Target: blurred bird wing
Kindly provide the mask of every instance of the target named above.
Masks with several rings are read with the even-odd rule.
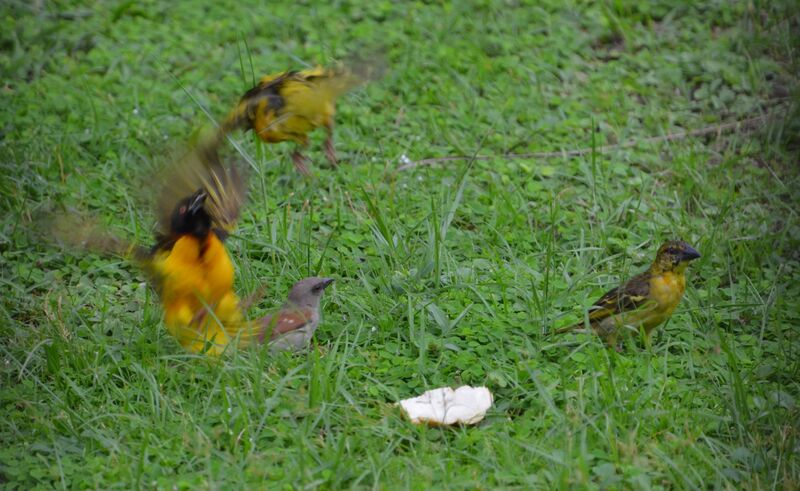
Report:
[[[317,67],[299,72],[310,82],[315,83],[323,92],[327,92],[335,98],[359,86],[382,77],[387,68],[384,54],[374,51],[361,52],[352,54],[341,63],[332,68]]]
[[[216,226],[229,233],[234,230],[246,197],[246,184],[241,172],[235,163],[225,167],[221,163],[216,149],[207,150],[208,155],[206,161],[205,172],[201,173],[208,196],[206,207]]]
[[[213,138],[202,141],[196,146],[187,150],[184,154],[173,160],[156,178],[158,182],[163,182],[156,205],[160,233],[168,236],[172,214],[177,202],[200,189],[204,189],[208,195],[205,206],[213,222],[212,226],[224,232],[223,237],[234,229],[246,196],[246,183],[238,166],[234,164],[224,167],[219,156],[217,147],[219,142]]]
[[[85,251],[90,251],[102,254],[111,254],[142,263],[149,262],[151,255],[147,248],[116,235],[107,227],[102,224],[94,217],[73,211],[71,212],[49,216],[43,226],[50,238],[60,245]]]
[[[327,118],[333,117],[335,100],[343,94],[364,83],[366,80],[348,68],[327,69],[320,67],[296,72],[282,83],[279,92],[285,103],[285,108],[280,111],[285,114],[305,117],[318,116],[321,120],[313,122],[318,125],[330,123]]]
[[[270,112],[274,115],[284,104],[283,99],[280,94],[280,89],[285,80],[294,73],[287,71],[263,77],[258,84],[249,90],[241,97],[239,102],[227,117],[221,128],[223,134],[238,128],[250,128],[259,114],[266,114]]]
[[[264,77],[257,88],[250,91],[251,99],[260,100],[267,99],[269,108],[288,117],[294,116],[309,117],[318,113],[326,114],[333,111],[333,104],[339,96],[366,82],[365,78],[350,68],[325,68],[318,66],[314,68],[298,71],[288,72]],[[243,99],[248,98],[247,93]]]
[[[39,225],[42,233],[55,240],[59,245],[106,254],[113,254],[127,257],[131,253],[136,253],[140,249],[130,242],[115,235],[94,217],[74,211],[67,213],[57,213],[46,217]]]
[[[333,99],[349,91],[365,82],[366,81],[348,68],[334,68],[328,69],[320,67],[315,68],[301,71],[297,73],[295,79],[305,84],[311,88],[322,97],[329,99]]]
[[[101,224],[96,218],[76,211],[51,215],[38,225],[42,229],[40,234],[47,234],[46,239],[55,242],[59,245],[84,252],[89,251],[105,255],[115,255],[133,262],[144,271],[154,286],[158,289],[161,279],[161,274],[158,268],[154,265],[155,257],[148,249],[132,241],[124,239],[116,235],[107,227]]]

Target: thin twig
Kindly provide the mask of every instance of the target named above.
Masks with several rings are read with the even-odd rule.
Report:
[[[756,117],[710,126],[694,130],[678,132],[660,136],[641,139],[632,139],[616,144],[595,147],[594,151],[601,153],[615,149],[632,147],[644,143],[657,143],[670,141],[716,133],[718,134],[736,129],[751,129],[769,118],[769,114]],[[496,158],[516,159],[527,158],[541,158],[541,159],[562,157],[563,158],[580,156],[588,154],[593,151],[592,147],[562,151],[522,153],[512,153],[497,155],[469,156],[465,155],[430,158],[408,162],[398,167],[396,171],[402,171],[421,166],[432,165],[437,163],[461,160],[488,160]]]

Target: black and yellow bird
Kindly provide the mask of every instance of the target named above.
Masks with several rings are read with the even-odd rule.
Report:
[[[158,293],[164,312],[164,321],[168,331],[184,347],[194,352],[202,352],[219,355],[244,325],[241,302],[233,289],[235,267],[223,242],[235,225],[244,197],[244,182],[235,166],[223,167],[214,148],[199,146],[179,159],[158,177],[162,184],[158,203],[159,225],[154,246],[148,249],[116,237],[90,219],[74,215],[64,215],[53,221],[57,226],[53,231],[59,240],[80,248],[121,255],[133,261],[146,272]]]
[[[244,200],[246,187],[240,171],[234,163],[226,166],[221,162],[216,142],[206,137],[164,169],[156,178],[162,184],[157,202],[158,228],[155,245],[151,250],[147,269],[152,272],[164,311],[164,321],[169,332],[188,350],[216,355],[223,351],[242,324],[243,316],[239,298],[234,291],[234,267],[224,241],[236,225]]]
[[[616,346],[619,333],[627,331],[638,332],[641,327],[649,338],[655,328],[668,320],[679,304],[686,287],[685,271],[690,262],[700,257],[699,253],[686,242],[679,240],[671,240],[664,243],[659,249],[652,265],[645,271],[631,278],[620,286],[607,292],[589,309],[587,317],[588,323],[609,346]],[[584,321],[558,330],[555,333],[563,333],[585,326]]]
[[[268,143],[292,141],[298,145],[292,155],[293,163],[302,174],[310,175],[301,149],[308,146],[308,134],[317,128],[324,127],[327,133],[324,148],[327,159],[335,166],[337,162],[333,141],[334,118],[337,98],[365,81],[368,75],[349,68],[345,69],[324,68],[319,66],[310,69],[277,73],[264,76],[257,85],[246,92],[221,126],[221,135],[236,129],[253,130],[260,139]]]
[[[213,228],[212,219],[204,207],[208,195],[205,190],[199,190],[192,195],[182,200],[176,205],[168,235],[163,235],[151,251],[145,268],[152,273],[164,311],[164,322],[169,332],[185,347],[194,352],[222,353],[243,321],[238,297],[233,290],[234,276],[234,267],[219,231]]]

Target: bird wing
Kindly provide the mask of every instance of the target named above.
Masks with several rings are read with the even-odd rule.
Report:
[[[142,269],[154,287],[159,290],[162,279],[162,274],[155,264],[155,257],[152,251],[135,242],[123,238],[119,236],[93,216],[73,210],[68,213],[57,213],[47,216],[35,225],[35,232],[45,240],[52,241],[61,246],[84,253],[88,251],[104,255],[114,255],[130,261]]]
[[[256,322],[260,325],[261,331],[259,337],[259,341],[263,343],[268,335],[270,340],[273,340],[279,336],[302,328],[312,320],[313,314],[312,310],[308,308],[292,308],[288,309],[284,308],[278,312],[261,318]]]
[[[590,307],[588,315],[590,324],[595,325],[611,316],[643,308],[651,303],[650,293],[650,272],[646,271],[630,279],[622,285],[607,292]],[[583,327],[584,323],[583,321],[555,330],[554,334],[559,334]]]
[[[54,239],[59,245],[106,254],[118,255],[124,257],[148,257],[147,250],[114,234],[109,228],[100,223],[97,218],[71,209],[68,213],[55,213],[46,217],[38,223],[37,231],[49,239]]]
[[[235,164],[223,165],[218,152],[218,141],[212,137],[203,140],[176,158],[156,177],[157,181],[164,183],[159,192],[156,204],[158,220],[158,230],[157,237],[169,237],[170,218],[178,201],[203,188],[208,195],[205,206],[212,220],[212,225],[220,238],[224,239],[234,229],[246,196],[246,181],[239,167]]]
[[[352,54],[342,63],[332,68],[317,67],[297,72],[296,76],[301,77],[308,83],[314,85],[318,93],[322,94],[327,100],[332,100],[353,89],[370,81],[378,79],[384,74],[386,67],[384,54],[375,51],[363,53]]]
[[[366,78],[349,67],[327,68],[317,67],[295,73],[280,86],[280,94],[285,104],[277,113],[285,119],[286,131],[290,133],[308,132],[319,126],[332,126],[335,112],[335,100],[345,93],[366,82]]]
[[[288,71],[263,77],[257,85],[250,89],[241,97],[239,102],[227,117],[220,129],[222,134],[238,129],[251,129],[259,112],[266,113],[270,112],[274,114],[283,107],[284,101],[280,91],[287,79],[294,76],[295,72]]]
[[[320,67],[296,72],[292,78],[293,81],[308,88],[312,97],[310,104],[317,106],[333,101],[338,97],[365,82],[365,79],[361,77],[349,68],[344,68],[328,69]],[[286,83],[284,88],[290,88],[291,84]]]
[[[601,321],[609,316],[636,310],[645,306],[650,302],[650,272],[644,272],[632,278],[619,287],[613,289],[609,291],[590,307],[588,316],[590,323],[594,324]]]

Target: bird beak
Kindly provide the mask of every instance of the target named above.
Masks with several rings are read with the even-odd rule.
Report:
[[[195,213],[203,207],[208,195],[205,191],[201,191],[196,194],[194,198],[189,205],[188,210],[191,213]]]
[[[687,245],[684,249],[681,254],[681,259],[684,261],[691,261],[701,257],[700,253],[692,247]]]
[[[334,279],[332,278],[326,278],[322,280],[321,285],[323,289],[327,288],[328,286],[334,282]]]

